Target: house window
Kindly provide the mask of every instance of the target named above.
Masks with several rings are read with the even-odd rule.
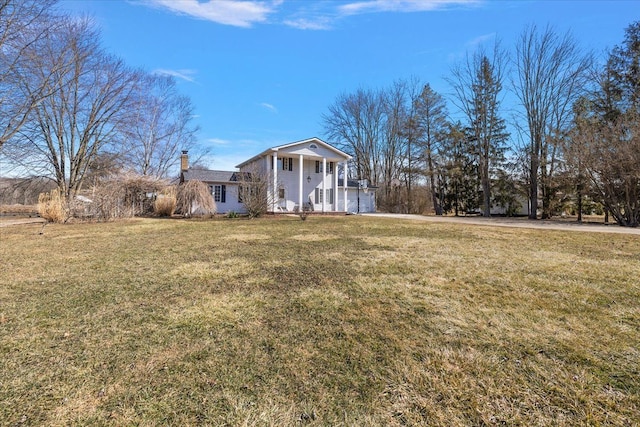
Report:
[[[217,202],[222,203],[226,203],[226,185],[214,185],[213,188],[214,201]]]
[[[279,188],[278,193],[278,198],[281,199],[285,199],[285,189],[283,188]]]
[[[282,161],[282,170],[286,170],[291,171],[293,170],[293,158],[283,158]]]
[[[315,188],[315,204],[321,204],[323,201],[323,190],[319,188]],[[331,188],[326,190],[327,194],[327,203],[329,204],[333,204],[334,202],[334,189]]]
[[[316,149],[318,148],[317,145],[312,143],[311,145],[310,143],[310,149]]]
[[[320,161],[315,161],[315,173],[322,173],[322,162]]]
[[[332,174],[334,171],[334,162],[329,162],[328,165],[329,165],[328,172],[330,174]]]

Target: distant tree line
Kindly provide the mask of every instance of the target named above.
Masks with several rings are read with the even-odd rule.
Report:
[[[604,64],[599,64],[590,52],[583,51],[569,33],[560,36],[551,28],[528,27],[521,34],[511,52],[496,42],[490,51],[482,47],[454,66],[446,80],[452,89],[450,100],[456,111],[454,117],[448,113],[446,99],[429,85],[414,79],[397,81],[383,89],[361,89],[339,95],[323,117],[327,138],[341,143],[341,148],[354,157],[348,174],[379,187],[378,208],[389,211],[420,213],[430,210],[436,214],[477,212],[489,217],[492,207],[500,207],[507,216],[526,206],[530,218],[548,218],[565,212],[576,213],[580,222],[584,212],[601,211],[623,226],[638,226],[640,222],[640,21],[628,26],[623,43],[610,51]],[[501,101],[509,91],[517,101],[517,113],[511,122],[507,122]],[[513,136],[508,131],[508,123],[515,131]]]
[[[99,32],[90,19],[66,16],[55,9],[55,0],[0,0],[0,154],[5,168],[11,165],[13,174],[27,173],[33,177],[52,177],[61,195],[71,200],[81,191],[116,173],[125,172],[156,179],[168,177],[179,158],[180,151],[194,146],[197,127],[192,123],[193,107],[189,98],[179,93],[176,82],[172,77],[154,74],[128,66],[123,60],[105,51],[101,44]]]

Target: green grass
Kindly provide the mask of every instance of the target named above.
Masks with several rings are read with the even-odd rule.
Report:
[[[40,236],[40,224],[0,228],[0,425],[458,425],[639,425],[640,409],[640,238],[630,235],[577,233],[414,222],[349,216],[239,220],[137,220],[105,224],[48,225]]]

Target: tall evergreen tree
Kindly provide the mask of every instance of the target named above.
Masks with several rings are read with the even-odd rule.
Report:
[[[491,202],[491,183],[492,171],[503,161],[506,142],[509,136],[507,132],[505,122],[499,115],[500,99],[504,74],[505,54],[496,43],[491,59],[482,51],[478,51],[461,66],[457,66],[452,71],[453,77],[450,81],[455,91],[455,102],[464,114],[469,124],[469,128],[475,145],[478,162],[478,171],[481,184],[482,210],[483,216],[490,216]]]
[[[442,204],[438,194],[437,170],[440,166],[438,157],[442,149],[443,139],[447,124],[447,113],[446,104],[444,98],[432,89],[429,84],[426,84],[419,96],[414,102],[415,118],[417,133],[417,144],[422,156],[421,160],[424,165],[424,172],[429,182],[432,201],[436,215],[443,215]]]
[[[478,190],[479,186],[477,160],[475,153],[475,149],[468,131],[459,121],[454,124],[449,123],[444,134],[441,156],[442,165],[438,171],[438,192],[444,212],[453,212],[457,216],[461,213],[472,212],[478,210]]]

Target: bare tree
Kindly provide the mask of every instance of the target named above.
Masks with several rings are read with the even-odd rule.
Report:
[[[136,173],[161,178],[167,177],[171,169],[178,162],[180,150],[190,150],[195,142],[195,135],[198,128],[192,124],[193,112],[193,107],[189,98],[178,93],[174,77],[150,75],[145,77],[135,100],[132,104],[135,110],[130,118],[131,122],[124,128],[124,151],[128,162]]]
[[[0,0],[0,148],[16,134],[26,122],[32,109],[51,93],[46,88],[48,81],[52,76],[43,74],[39,85],[31,86],[27,94],[21,91],[20,79],[28,66],[33,60],[33,56],[37,51],[36,46],[56,24],[56,19],[49,14],[55,0]]]
[[[238,183],[239,200],[242,202],[250,218],[256,218],[265,214],[268,210],[269,206],[273,206],[274,202],[270,184],[273,180],[270,172],[257,163],[252,163],[241,171],[235,174],[235,179]],[[305,211],[305,206],[299,206],[300,211]]]
[[[626,226],[640,226],[640,69],[639,65],[640,51],[640,22],[636,22],[627,28],[624,44],[613,49],[603,70],[597,76],[597,90],[589,96],[576,105],[570,152],[575,158],[574,163],[579,165],[581,173],[586,175],[597,196],[619,225]]]
[[[562,139],[566,137],[567,128],[570,122],[572,104],[581,95],[586,74],[592,61],[590,55],[583,54],[569,32],[560,38],[551,27],[547,27],[542,33],[534,25],[524,31],[517,42],[515,61],[516,73],[513,86],[525,113],[529,142],[528,147],[530,163],[529,168],[529,181],[530,219],[537,218],[539,181],[542,185],[543,199],[543,218],[549,217],[551,213],[550,201],[552,196],[551,181],[554,175],[559,158],[558,152]]]
[[[483,216],[490,216],[491,202],[491,171],[502,162],[505,148],[505,143],[508,137],[504,121],[500,116],[499,109],[503,82],[505,77],[506,55],[496,41],[491,57],[482,49],[467,57],[464,62],[455,66],[452,70],[452,77],[448,80],[455,92],[453,102],[463,113],[466,117],[471,135],[475,142],[482,193],[482,208]]]
[[[411,184],[414,179],[415,151],[417,140],[416,123],[415,101],[419,96],[421,88],[420,82],[415,78],[404,80],[397,80],[388,88],[382,92],[384,104],[384,138],[382,142],[380,151],[384,154],[383,158],[382,181],[384,196],[379,202],[388,209],[403,212],[410,212],[412,199]],[[391,195],[392,191],[402,188],[393,184],[399,181],[406,184],[406,204],[401,194]]]
[[[622,115],[613,121],[602,122],[598,117],[592,117],[579,124],[576,129],[577,133],[575,143],[580,146],[582,172],[586,174],[596,194],[602,202],[606,210],[610,212],[619,225],[636,227],[640,225],[640,140],[638,136],[640,132],[640,116],[636,112]]]
[[[99,46],[99,36],[88,19],[64,19],[58,29],[46,35],[31,66],[31,72],[24,75],[23,88],[26,94],[46,80],[46,88],[51,94],[36,106],[20,134],[23,150],[34,170],[39,167],[54,176],[60,190],[69,201],[81,188],[85,174],[102,149],[114,144],[118,137],[131,94],[139,80],[139,75],[125,66],[122,61],[104,53]],[[55,79],[45,79],[51,71]]]
[[[381,172],[380,142],[383,131],[384,119],[384,101],[381,93],[376,91],[360,89],[352,94],[341,94],[335,102],[329,108],[329,112],[323,116],[324,120],[325,131],[329,138],[340,142],[341,148],[353,156],[357,179],[366,179],[375,185],[379,183]]]
[[[412,104],[419,92],[417,79],[397,81],[384,90],[359,90],[352,94],[341,94],[334,104],[329,107],[329,113],[324,116],[325,130],[330,139],[342,141],[341,149],[353,156],[356,178],[368,180],[372,185],[381,186],[377,202],[387,209],[406,211],[408,207],[400,206],[398,194],[403,189],[399,184],[403,176],[407,182],[407,170],[409,142],[415,138],[411,129]]]

